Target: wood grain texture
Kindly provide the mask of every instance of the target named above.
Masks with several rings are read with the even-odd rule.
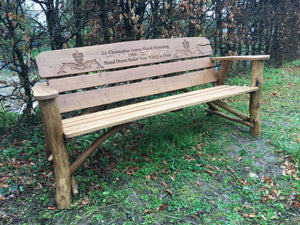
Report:
[[[47,146],[51,151],[53,158],[55,172],[56,190],[56,197],[57,207],[60,209],[68,207],[72,203],[71,192],[71,181],[68,155],[65,144],[64,139],[63,133],[61,116],[58,107],[56,99],[47,100],[39,101],[39,103],[43,124]]]
[[[55,98],[59,96],[59,95],[58,91],[48,86],[47,83],[43,82],[36,85],[32,88],[34,96],[36,100],[46,100]]]
[[[82,73],[128,67],[132,66],[149,64],[162,62],[171,60],[213,55],[212,54],[212,49],[208,39],[201,37],[188,37],[184,38],[162,39],[142,40],[138,41],[122,42],[110,44],[84,47],[74,49],[74,48],[44,52],[40,53],[36,58],[40,77],[47,78]]]
[[[61,113],[67,112],[80,109],[88,108],[96,106],[120,101],[130,99],[152,95],[171,91],[199,85],[201,84],[213,82],[217,80],[217,73],[216,69],[208,69],[208,70],[192,72],[172,77],[162,78],[154,80],[148,80],[136,83],[105,88],[63,95],[58,96],[58,102]]]
[[[251,87],[243,86],[245,87],[233,86],[218,86],[214,87],[208,88],[202,90],[190,92],[144,102],[108,110],[103,111],[68,119],[63,120],[63,126],[64,132],[67,138],[73,137],[84,134],[101,129],[126,123],[151,116],[157,115],[163,113],[172,111],[199,104],[229,97],[258,90],[258,87]]]
[[[250,60],[255,61],[266,60],[270,59],[270,55],[247,55],[243,56],[231,56],[215,57],[210,58],[213,60],[232,60],[230,61],[235,60]]]
[[[111,84],[124,82],[142,79],[151,78],[174,73],[201,69],[206,68],[214,67],[214,63],[207,57],[201,58],[181,61],[167,63],[147,66],[142,66],[128,69],[90,74],[80,75],[71,77],[52,79],[48,80],[49,86],[56,90],[60,92],[64,92],[74,90],[87,88],[101,86]]]
[[[254,128],[250,128],[250,131],[253,136],[260,136],[261,134],[261,110],[262,106],[261,99],[262,94],[263,76],[263,72],[264,62],[262,61],[255,61],[253,62],[252,71],[251,85],[252,87],[256,87],[259,89],[255,92],[250,94],[249,110],[250,118],[250,122],[254,124]]]

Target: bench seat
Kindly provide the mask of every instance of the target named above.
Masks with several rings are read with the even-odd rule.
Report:
[[[69,138],[85,134],[102,129],[126,123],[152,116],[171,111],[180,109],[198,104],[209,102],[246,93],[257,91],[259,87],[239,86],[234,86],[222,85],[199,90],[175,95],[134,104],[98,112],[79,116],[62,120],[64,135]]]

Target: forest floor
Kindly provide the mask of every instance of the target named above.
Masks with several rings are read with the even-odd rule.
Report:
[[[266,68],[263,94],[262,137],[252,137],[247,127],[213,116],[207,116],[204,111],[205,105],[191,107],[175,113],[169,113],[135,122],[103,144],[79,169],[74,175],[78,185],[77,194],[73,196],[73,203],[69,208],[62,210],[56,209],[54,179],[52,164],[45,159],[42,128],[40,122],[39,113],[37,113],[36,124],[26,128],[10,129],[6,127],[0,128],[0,224],[176,224],[300,224],[300,175],[299,171],[300,149],[299,119],[300,113],[300,59],[279,68]],[[69,153],[74,159],[82,150],[81,145],[87,146],[102,133],[96,133],[83,138],[75,139],[68,143]],[[246,113],[248,108],[247,95],[225,100],[232,106]],[[241,77],[230,76],[228,80],[229,84],[242,84],[249,81],[250,72]],[[2,121],[10,120],[12,116],[1,114]]]

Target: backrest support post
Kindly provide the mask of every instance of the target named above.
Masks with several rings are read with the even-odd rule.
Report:
[[[225,83],[226,76],[229,69],[229,64],[230,66],[231,61],[223,60],[225,61],[222,61],[221,67],[218,75],[218,79],[217,84],[220,85],[224,85]]]

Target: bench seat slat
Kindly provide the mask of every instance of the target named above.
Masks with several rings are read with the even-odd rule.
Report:
[[[206,70],[187,73],[180,75],[172,77],[162,78],[154,80],[148,80],[136,83],[129,84],[111,87],[92,90],[68,94],[58,96],[58,102],[61,113],[102,105],[129,99],[147,96],[171,91],[196,86],[201,84],[213,82],[217,81],[217,70],[214,68]]]
[[[123,82],[160,76],[174,73],[187,71],[196,70],[207,68],[214,67],[213,61],[208,57],[195,59],[180,61],[148,66],[141,66],[136,68],[132,68],[123,70],[102,72],[100,73],[80,75],[72,77],[68,77],[55,79],[49,79],[48,82],[49,86],[59,92],[64,92],[74,90],[87,88]]]
[[[198,104],[209,102],[246,93],[257,91],[258,87],[238,86],[228,86],[224,85],[222,86],[212,87],[204,90],[200,90],[177,95],[148,101],[131,105],[89,114],[63,120],[63,127],[65,136],[69,138],[106,128],[141,119],[167,112],[180,109]]]

